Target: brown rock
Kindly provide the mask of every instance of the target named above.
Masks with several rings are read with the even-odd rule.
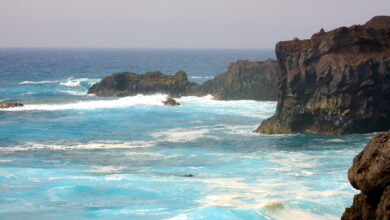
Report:
[[[278,67],[277,78],[277,91],[278,103],[275,115],[261,124],[257,130],[261,133],[301,133],[306,132],[332,134],[363,133],[379,131],[384,131],[390,129],[390,29],[384,29],[385,25],[380,29],[376,29],[378,22],[375,17],[367,26],[354,25],[348,28],[343,27],[327,32],[321,31],[310,39],[279,42],[276,46],[277,63]],[[386,17],[379,20],[388,20],[390,17]]]
[[[163,101],[163,104],[167,106],[176,106],[181,104],[177,102],[173,99],[174,98],[169,97],[168,97],[166,101]]]
[[[20,107],[25,106],[21,103],[16,103],[16,102],[14,103],[0,103],[0,109],[5,109],[9,108]]]
[[[181,70],[174,75],[165,75],[159,72],[151,72],[144,74],[138,74],[129,72],[113,74],[104,78],[98,83],[89,88],[88,93],[100,96],[131,96],[139,94],[147,94],[162,93],[167,94],[172,97],[189,96],[204,96],[209,94],[213,95],[216,99],[225,100],[238,100],[242,99],[261,100],[265,101],[272,100],[276,100],[276,62],[270,59],[265,61],[238,61],[230,64],[227,72],[218,75],[213,79],[206,82],[201,85],[188,81],[186,73]]]
[[[341,219],[344,220],[369,220],[373,219],[380,220],[390,220],[390,132],[388,132],[374,137],[365,147],[362,152],[357,155],[353,160],[353,164],[348,173],[348,178],[354,188],[361,190],[361,193],[355,196],[351,207],[346,209]]]

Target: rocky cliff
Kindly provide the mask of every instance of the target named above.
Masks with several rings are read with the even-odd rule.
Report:
[[[215,77],[215,78],[204,83],[198,88],[196,92],[202,95],[207,94],[212,94],[215,98],[225,100],[237,100],[241,99],[258,100],[268,101],[269,100],[276,100],[276,61],[269,59],[265,61],[239,61],[229,64],[228,71]]]
[[[130,96],[138,94],[142,94],[165,93],[173,97],[188,96],[203,96],[211,93],[216,99],[229,100],[247,99],[260,100],[276,100],[276,93],[275,89],[276,83],[276,62],[270,59],[265,61],[238,61],[230,64],[227,72],[219,75],[213,79],[206,82],[201,85],[194,83],[188,81],[186,73],[181,70],[172,76],[163,74],[159,72],[151,72],[144,74],[138,74],[129,72],[113,74],[104,78],[98,83],[92,86],[88,91],[89,94],[94,94],[98,96]]]
[[[344,220],[390,220],[390,132],[387,133],[376,136],[366,145],[362,152],[357,155],[353,160],[353,164],[348,173],[348,177],[350,182],[353,187],[361,191],[361,193],[355,196],[351,207],[346,209],[341,219]]]
[[[279,133],[296,133],[307,132],[332,134],[360,133],[389,130],[390,128],[390,16],[381,16],[372,19],[364,25],[355,25],[349,28],[343,27],[327,32],[322,30],[307,40],[298,40],[279,42],[276,46],[278,71],[277,75],[278,79],[277,88],[278,103],[275,115],[265,121],[258,127],[257,132],[270,134]]]

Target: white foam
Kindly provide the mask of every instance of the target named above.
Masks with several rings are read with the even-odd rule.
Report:
[[[340,139],[330,139],[324,142],[333,143],[341,143],[346,142],[346,140]]]
[[[52,80],[54,81],[24,81],[18,83],[20,84],[48,84],[57,83],[60,81],[56,80]]]
[[[83,91],[66,90],[62,90],[64,91],[60,91],[63,93],[76,96],[85,96],[87,94],[87,90]]]
[[[86,82],[89,84],[87,85],[91,85],[96,82],[100,80],[96,79],[82,78],[72,78],[72,77],[65,80],[60,81],[60,85],[70,87],[80,87],[82,82]]]
[[[337,219],[339,218],[335,216],[325,215],[323,216],[312,213],[310,213],[304,210],[295,208],[292,208],[284,204],[283,202],[279,201],[268,201],[263,207],[264,211],[265,209],[269,215],[274,218],[280,220],[289,220],[293,219],[306,220],[324,220]]]
[[[44,144],[36,143],[27,143],[26,146],[3,147],[0,147],[0,151],[19,151],[40,150],[80,150],[103,149],[127,149],[138,148],[151,147],[155,145],[155,142],[151,141],[135,141],[129,142],[109,141],[105,141],[103,142],[91,143],[71,145]]]
[[[169,129],[162,131],[154,133],[151,136],[156,139],[160,141],[175,142],[189,142],[197,139],[207,137],[211,137],[206,135],[209,131],[210,130],[205,127],[193,127],[189,128],[179,128]]]
[[[138,105],[151,106],[162,106],[163,104],[162,102],[167,99],[167,95],[161,94],[154,95],[147,95],[149,96],[141,95],[107,100],[87,101],[81,101],[76,103],[56,104],[38,104],[26,105],[22,107],[11,108],[5,109],[1,109],[1,111],[24,111],[39,110],[43,111],[66,110],[78,109],[83,110],[93,109],[112,108],[118,108],[129,107]]]
[[[204,109],[211,110],[216,113],[225,114],[227,113],[260,118],[267,118],[273,115],[275,111],[276,106],[276,102],[272,101],[265,101],[243,100],[215,100],[211,94],[201,97],[191,96],[187,96],[176,99],[182,106],[187,107],[193,107],[198,108],[200,107]]]

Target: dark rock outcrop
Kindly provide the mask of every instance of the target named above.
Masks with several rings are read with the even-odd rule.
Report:
[[[15,102],[13,103],[0,103],[0,109],[5,109],[9,108],[20,107],[25,106],[21,103],[17,103]]]
[[[365,147],[362,152],[357,155],[354,159],[353,164],[348,173],[348,177],[351,184],[354,188],[361,190],[361,193],[355,196],[351,207],[346,209],[341,219],[344,220],[390,220],[390,132],[388,132],[374,137]]]
[[[272,101],[276,100],[276,61],[269,59],[265,61],[248,61],[242,60],[229,64],[228,71],[215,77],[214,79],[206,81],[198,88],[196,92],[202,95],[209,94],[213,95],[216,99],[227,100],[240,100],[244,99],[253,100]]]
[[[216,99],[227,100],[249,99],[256,100],[276,100],[276,62],[270,59],[265,61],[238,61],[230,64],[228,71],[215,77],[215,78],[206,82],[201,85],[188,81],[186,73],[181,70],[172,76],[163,74],[159,72],[151,72],[144,74],[138,74],[129,72],[113,74],[104,78],[98,83],[92,86],[88,91],[89,94],[94,94],[98,96],[130,96],[140,94],[144,94],[165,93],[172,97],[189,96],[203,96],[211,93]]]
[[[194,83],[188,81],[186,73],[182,71],[177,72],[175,75],[165,75],[160,72],[156,71],[157,72],[149,72],[145,74],[139,74],[128,72],[113,74],[104,78],[100,82],[95,84],[88,90],[88,94],[94,94],[98,96],[133,96],[139,94],[146,94],[144,95],[159,93],[166,93],[172,97],[179,97],[187,94],[189,89],[198,85]]]
[[[343,27],[327,32],[322,31],[313,35],[311,39],[280,42],[276,45],[278,71],[277,75],[278,79],[277,88],[278,103],[275,115],[265,121],[258,127],[257,132],[270,134],[279,133],[300,133],[307,132],[331,134],[364,133],[369,132],[382,131],[390,129],[390,27],[389,23],[390,17],[376,17],[362,26]]]
[[[181,104],[175,101],[177,100],[172,99],[174,98],[168,97],[167,100],[163,101],[163,104],[167,106],[177,106]]]

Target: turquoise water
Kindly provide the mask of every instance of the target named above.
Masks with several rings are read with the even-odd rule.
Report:
[[[178,69],[187,70],[191,80],[203,81],[225,70],[228,63],[238,59],[260,59],[274,56],[270,51],[256,50],[204,50],[51,50],[19,50],[3,49],[0,53],[1,60],[0,75],[0,99],[7,101],[15,100],[26,103],[25,107],[0,111],[0,219],[311,219],[338,219],[345,207],[349,206],[356,191],[348,184],[347,173],[353,158],[374,134],[338,136],[314,135],[260,135],[252,132],[262,120],[272,115],[276,106],[276,102],[240,101],[215,101],[211,96],[199,97],[184,97],[176,100],[182,104],[178,107],[166,107],[160,102],[167,97],[163,94],[118,98],[103,98],[85,95],[87,88],[105,75],[122,69],[137,72],[158,67],[165,68],[167,73],[173,73]]]

